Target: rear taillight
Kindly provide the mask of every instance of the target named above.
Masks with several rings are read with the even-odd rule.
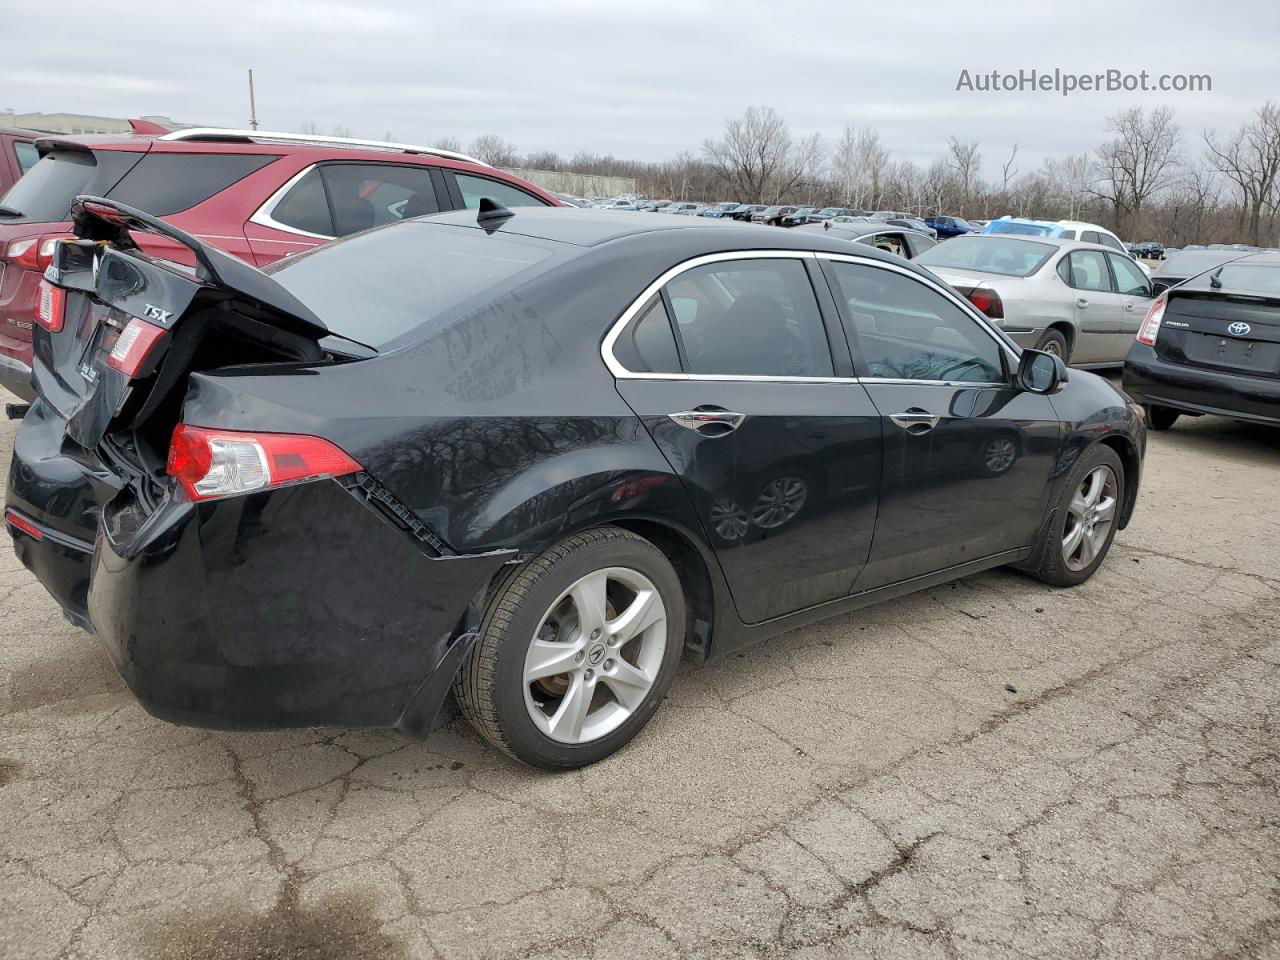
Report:
[[[155,346],[165,335],[165,330],[138,318],[133,318],[119,334],[107,358],[107,365],[131,378],[137,377]]]
[[[983,314],[993,319],[1004,319],[1003,300],[996,291],[986,288],[974,288],[966,293],[967,299]]]
[[[362,467],[336,446],[320,438],[301,435],[235,432],[195,427],[180,423],[173,432],[165,472],[176,478],[189,500],[200,501],[233,496],[311,480],[348,475],[360,471]]]
[[[52,284],[47,280],[40,281],[35,320],[40,326],[53,333],[61,331],[64,321],[66,301],[66,291]]]
[[[15,241],[9,244],[5,254],[5,258],[23,268],[41,273],[51,265],[55,248],[58,241],[65,239],[75,239],[71,234],[55,234]]]
[[[1167,295],[1163,294],[1152,303],[1140,327],[1136,337],[1137,341],[1153,347],[1156,341],[1167,304]]]

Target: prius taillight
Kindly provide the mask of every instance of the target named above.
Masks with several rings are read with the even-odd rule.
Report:
[[[53,333],[61,331],[64,321],[66,302],[66,291],[52,284],[47,280],[41,280],[38,293],[35,320],[40,326]]]
[[[1157,338],[1167,304],[1167,295],[1162,294],[1151,305],[1140,327],[1136,337],[1137,341],[1153,347]]]
[[[189,500],[199,501],[228,497],[311,480],[341,476],[358,472],[363,468],[338,447],[319,437],[289,434],[236,432],[196,427],[181,423],[173,431],[165,472],[176,478]]]

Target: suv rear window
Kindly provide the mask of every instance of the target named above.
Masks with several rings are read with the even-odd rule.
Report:
[[[276,160],[278,156],[258,155],[175,153],[149,153],[108,193],[109,198],[161,217],[178,213],[206,200],[248,175]]]
[[[22,212],[22,220],[33,222],[58,222],[68,220],[71,202],[77,195],[86,194],[101,196],[107,193],[143,154],[121,151],[53,150],[40,159],[0,200],[0,205]]]
[[[549,241],[506,235],[491,235],[479,229],[409,221],[320,246],[277,262],[265,271],[307,306],[332,330],[380,350],[431,321],[460,316],[465,303],[484,294],[486,303],[548,265],[561,245]]]

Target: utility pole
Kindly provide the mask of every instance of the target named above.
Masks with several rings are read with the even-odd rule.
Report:
[[[258,127],[258,123],[256,115],[256,106],[254,88],[253,71],[250,67],[248,74],[249,95],[251,112],[250,125],[251,129],[256,131]]]

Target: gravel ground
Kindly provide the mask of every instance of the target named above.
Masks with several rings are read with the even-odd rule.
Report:
[[[713,667],[686,667],[652,726],[618,756],[585,771],[553,776],[519,767],[452,724],[419,746],[380,732],[322,730],[233,736],[171,726],[148,717],[132,700],[92,639],[73,628],[4,544],[0,570],[0,957],[156,958],[611,957],[965,957],[1280,957],[1280,432],[1205,417],[1153,435],[1138,513],[1099,574],[1082,588],[1058,592],[1007,570],[989,573],[795,632]],[[0,423],[0,461],[7,466],[15,425]]]

